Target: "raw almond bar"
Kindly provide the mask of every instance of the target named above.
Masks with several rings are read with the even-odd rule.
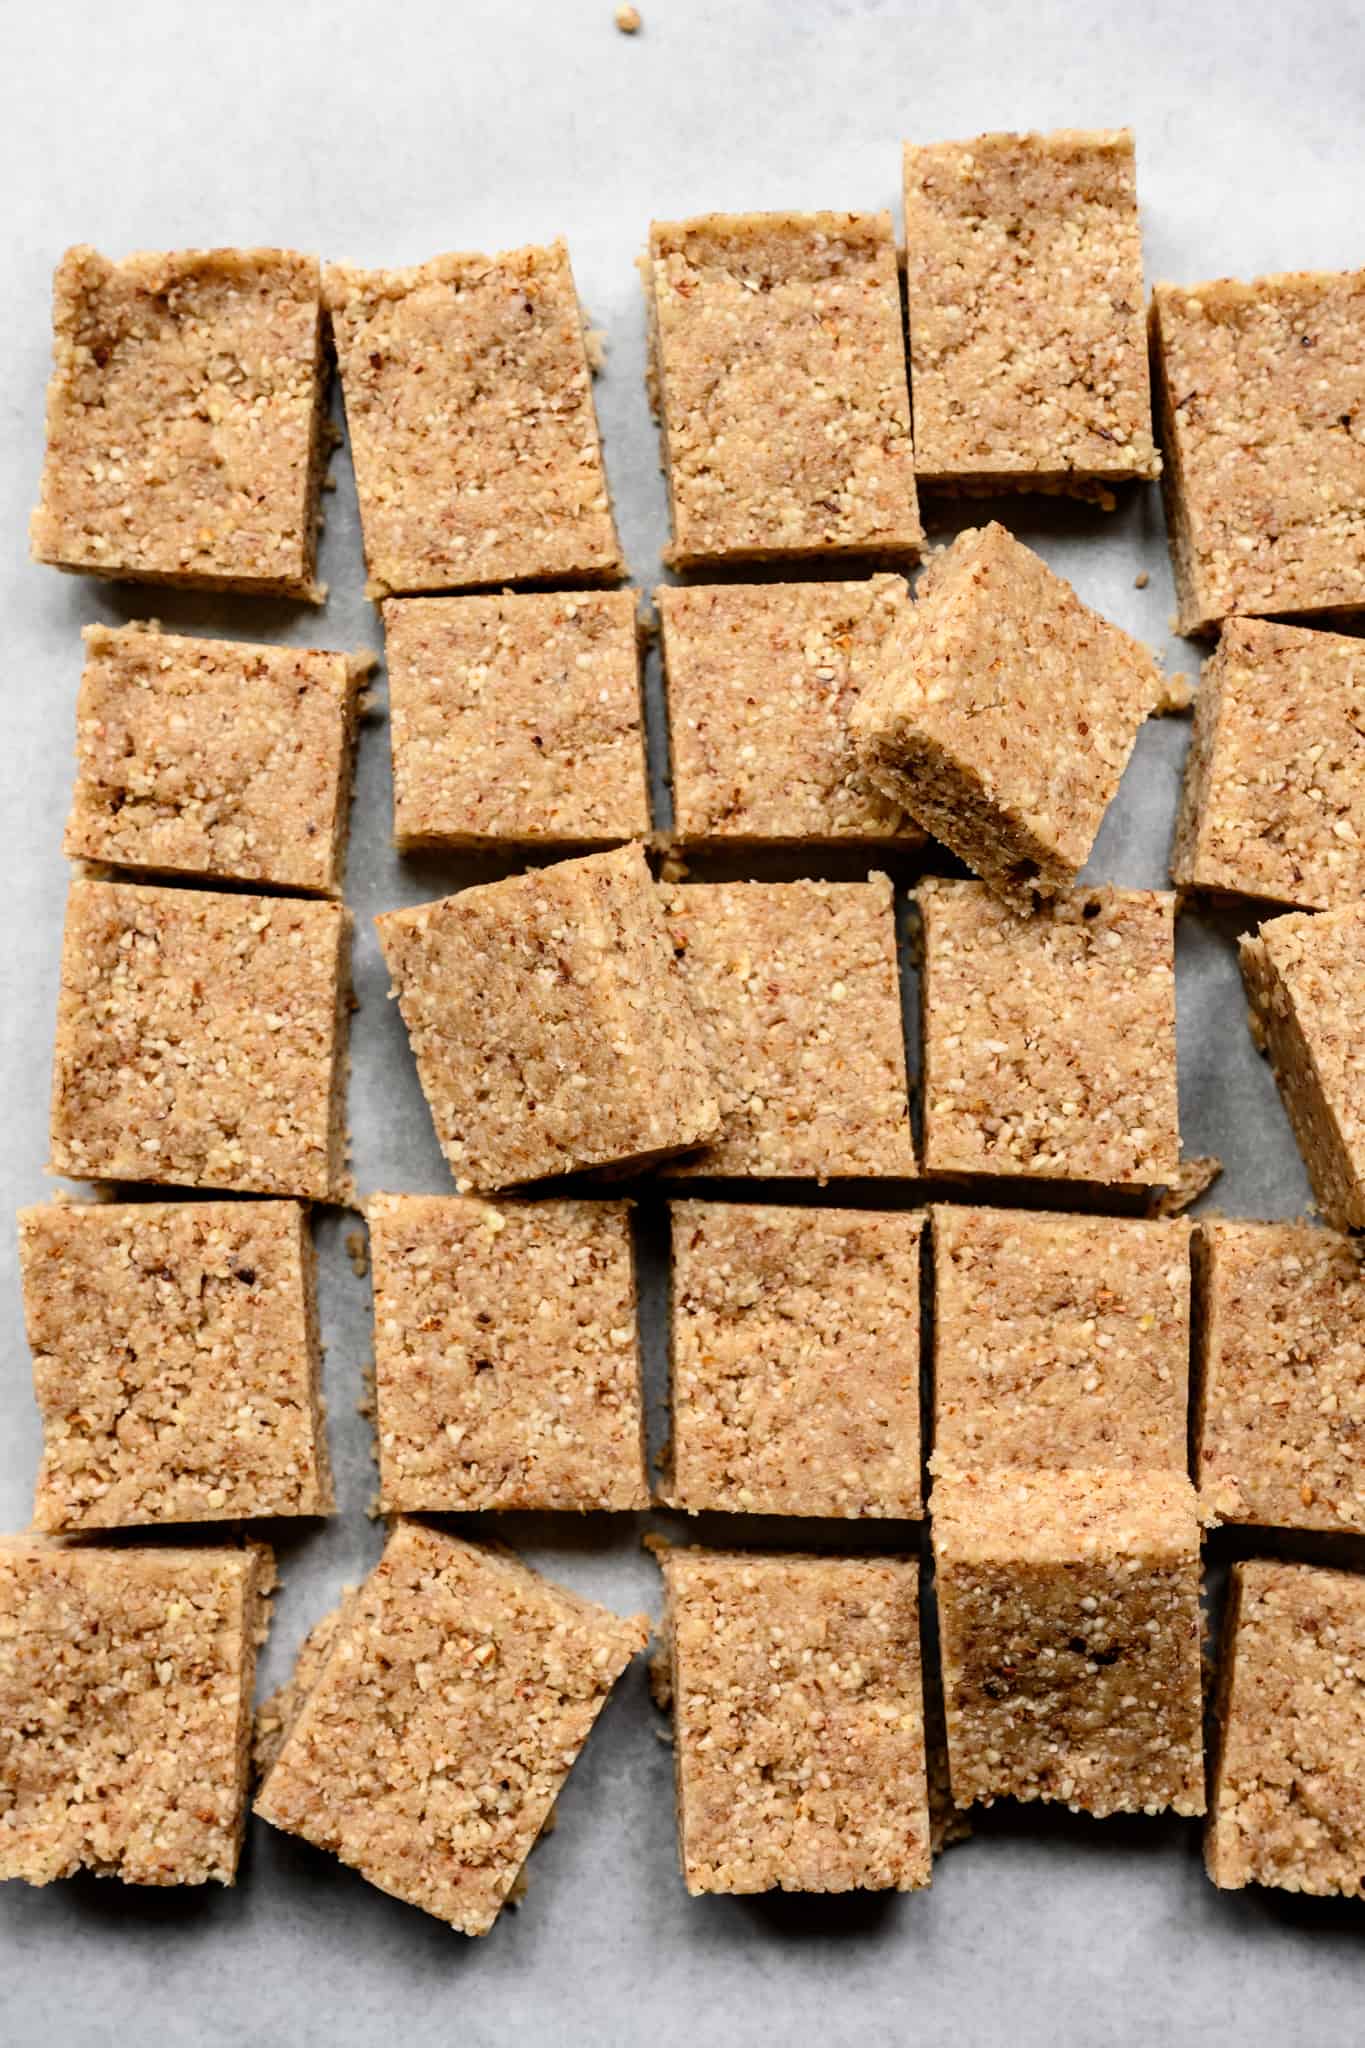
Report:
[[[987,134],[965,142],[905,146],[904,159],[907,279],[917,472],[921,482],[981,488],[1078,489],[1157,476],[1161,465],[1153,443],[1134,147],[1131,131],[1061,131],[1044,134]]]
[[[451,253],[404,271],[328,266],[323,288],[335,336],[372,596],[559,579],[617,580],[623,572],[598,435],[584,323],[565,244],[558,242],[494,255]]]
[[[714,1138],[721,1120],[705,1037],[670,947],[668,930],[641,847],[634,845],[473,888],[433,904],[386,914],[375,921],[440,1142],[460,1190],[488,1191],[579,1168],[651,1160]]]
[[[1239,1889],[1253,1883],[1295,1892],[1360,1897],[1365,1886],[1365,1696],[1358,1676],[1365,1667],[1365,1575],[1295,1564],[1254,1559],[1232,1566],[1218,1687],[1218,1733],[1205,1852],[1208,1875],[1219,1888]]]
[[[1350,613],[1365,606],[1365,271],[1303,272],[1266,277],[1247,284],[1223,279],[1188,288],[1158,284],[1152,297],[1151,326],[1161,424],[1168,531],[1178,599],[1178,631],[1187,634],[1207,631],[1228,615]]]
[[[190,1204],[47,1204],[20,1211],[18,1222],[25,1315],[45,1444],[35,1493],[34,1526],[62,1531],[270,1516],[327,1514],[334,1506],[322,1399],[313,1251],[304,1208],[293,1202],[207,1201]]]
[[[327,459],[320,267],[313,257],[267,248],[137,254],[117,264],[84,245],[67,250],[54,280],[54,365],[47,398],[47,443],[40,502],[30,524],[32,553],[42,563],[116,579],[322,600],[315,572],[318,497]]]
[[[333,1853],[380,1889],[472,1935],[487,1933],[507,1900],[612,1687],[649,1635],[644,1616],[628,1621],[543,1579],[508,1553],[400,1520],[377,1567],[336,1618],[322,1623],[323,1643],[300,1659],[302,1680],[272,1706],[285,1725],[255,1809],[269,1823]]]
[[[964,532],[923,572],[915,604],[902,612],[895,645],[850,713],[855,746],[867,776],[971,867],[1005,899],[1027,913],[1038,900],[1070,888],[1088,858],[1144,719],[1162,698],[1163,678],[1149,651],[1082,603],[1071,587],[997,523]]]
[[[1180,1469],[1186,1463],[1190,1332],[1190,1229],[1187,1223],[941,1206],[931,1209],[934,1281],[934,1471],[1022,1468]]]
[[[1020,918],[980,883],[928,880],[917,892],[923,926],[922,1017],[924,1171],[1073,1180],[1105,1186],[1167,1184],[1180,1166],[1176,1079],[1173,897],[1153,892],[1095,888],[1057,898],[1031,918]]]
[[[902,317],[892,223],[888,213],[719,214],[653,225],[645,268],[655,383],[672,517],[671,566],[862,553],[914,558],[921,546]]]
[[[826,1179],[915,1173],[896,954],[892,884],[885,875],[872,875],[863,883],[796,882],[701,884],[660,890],[686,989],[699,1016],[710,1065],[718,1080],[725,1130],[693,1158],[668,1166],[669,1173]]]
[[[62,846],[69,859],[143,873],[339,896],[345,856],[359,690],[372,665],[370,657],[163,634],[156,626],[85,627],[86,660],[77,705],[78,780]]]
[[[1099,1817],[1118,1812],[1204,1812],[1200,1639],[1200,1533],[1194,1490],[1183,1472],[1026,1471],[1003,1469],[937,1479],[929,1499],[935,1558],[952,1800],[960,1807],[1001,1797],[1061,1802]]]
[[[270,1551],[261,1546],[186,1548],[75,1547],[29,1535],[0,1540],[0,1875],[42,1885],[82,1869],[141,1885],[234,1883],[246,1815],[255,1659],[267,1627],[266,1597],[274,1578]]]
[[[635,593],[623,591],[394,599],[383,605],[395,799],[395,840],[401,852],[427,847],[588,846],[644,837],[650,829]]]
[[[1203,667],[1172,855],[1172,879],[1183,888],[1244,895],[1303,909],[1324,909],[1358,900],[1365,892],[1365,644],[1350,636],[1235,617],[1224,624],[1215,653]]]
[[[662,1492],[668,1505],[686,1510],[840,1517],[917,1517],[921,1514],[919,1337],[921,1214],[679,1201],[672,1206],[671,1437]]]
[[[567,1200],[491,1203],[469,1198],[375,1195],[367,1204],[373,1276],[377,1425],[382,1507],[386,1511],[522,1509],[637,1510],[648,1506],[633,1252],[627,1203]]]
[[[688,1893],[841,1892],[859,1888],[907,1891],[929,1884],[931,1865],[919,1635],[917,1561],[747,1554],[663,1549],[660,1556],[666,1595],[665,1631],[673,1715],[679,1856]]]
[[[1327,1221],[1342,1229],[1365,1227],[1365,1065],[1362,1061],[1360,1021],[1365,1005],[1365,904],[1351,904],[1321,915],[1294,913],[1271,919],[1240,941],[1241,969],[1251,1003],[1251,1022],[1267,1052],[1320,1209]]]
[[[1195,1238],[1200,1301],[1198,1358],[1197,1477],[1203,1504],[1223,1521],[1305,1529],[1365,1531],[1365,1469],[1360,1460],[1361,1390],[1365,1385],[1365,1283],[1358,1240],[1313,1225],[1219,1220],[1200,1223]]]
[[[79,1178],[165,1184],[335,1200],[345,1197],[345,1050],[349,1005],[349,915],[339,904],[79,880],[70,889],[63,946],[51,1116],[53,1170]]]
[[[661,586],[656,592],[666,684],[675,833],[684,844],[764,845],[885,844],[918,848],[924,836],[919,827],[864,775],[849,738],[847,716],[895,643],[893,627],[910,602],[901,577],[880,576],[855,582]]]

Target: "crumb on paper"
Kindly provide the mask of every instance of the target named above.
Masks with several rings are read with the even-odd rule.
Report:
[[[685,881],[690,871],[689,864],[677,846],[665,838],[658,843],[661,856],[659,873],[661,882],[671,885]]]
[[[617,7],[614,18],[616,27],[622,34],[633,35],[639,32],[643,24],[641,14],[635,6],[627,4]]]
[[[607,339],[605,330],[588,325],[585,318],[583,329],[584,348],[590,371],[595,376],[601,373],[605,366],[607,350]]]
[[[1169,715],[1182,713],[1189,710],[1194,700],[1194,690],[1187,674],[1181,671],[1177,671],[1164,678],[1163,689],[1155,707],[1156,715]]]
[[[367,1275],[369,1268],[368,1248],[365,1233],[359,1229],[347,1234],[344,1241],[346,1252],[356,1278],[363,1278]]]
[[[1170,1218],[1182,1214],[1207,1191],[1220,1176],[1223,1170],[1222,1161],[1215,1156],[1207,1155],[1182,1161],[1170,1183],[1165,1188],[1157,1190],[1149,1200],[1148,1211],[1153,1217]]]
[[[373,1422],[377,1420],[377,1384],[375,1363],[372,1361],[364,1367],[362,1376],[363,1390],[362,1396],[356,1404],[356,1412],[364,1418]]]
[[[1142,570],[1135,576],[1134,583],[1134,587],[1139,590],[1145,589],[1148,585],[1150,580],[1147,570]]]

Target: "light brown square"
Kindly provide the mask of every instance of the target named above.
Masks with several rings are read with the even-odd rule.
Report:
[[[931,1864],[919,1634],[917,1561],[747,1554],[664,1549],[659,1557],[665,1582],[680,1858],[688,1892],[741,1894],[773,1890],[833,1893],[862,1888],[907,1891],[929,1884]]]
[[[671,1437],[662,1492],[668,1504],[682,1509],[832,1517],[918,1517],[923,1511],[920,1460],[920,1242],[924,1217],[916,1213],[698,1202],[672,1203]]]
[[[916,499],[905,347],[892,225],[888,213],[720,214],[652,226],[645,272],[653,351],[653,372],[673,521],[672,566],[866,554],[914,558],[923,542]]]
[[[892,884],[876,874],[863,883],[818,882],[698,884],[660,890],[672,941],[718,1085],[725,1129],[694,1157],[668,1167],[669,1173],[826,1179],[915,1173],[897,965]]]
[[[66,251],[54,277],[54,365],[47,398],[47,444],[40,499],[29,529],[35,559],[61,568],[114,578],[321,601],[324,591],[314,578],[319,497],[327,455],[320,275],[318,259],[272,248],[137,254],[118,264],[81,245]]]
[[[920,828],[864,775],[851,745],[847,722],[851,710],[894,644],[892,626],[909,604],[906,585],[900,577],[882,576],[855,582],[662,586],[656,592],[666,679],[675,835],[685,844],[764,845],[887,844],[916,849],[924,840]]]
[[[402,852],[424,847],[591,846],[644,837],[650,828],[635,593],[624,591],[400,599],[384,604],[395,805],[395,841]]]
[[[337,896],[342,888],[359,690],[372,664],[369,656],[253,645],[161,633],[155,626],[95,627],[85,628],[86,660],[77,703],[78,780],[62,846],[68,858],[139,873]]]
[[[323,289],[332,320],[354,463],[370,594],[455,590],[543,580],[617,580],[623,572],[598,435],[583,314],[563,241],[496,254],[449,254],[404,271],[328,266]]]
[[[923,1140],[925,1172],[1072,1180],[1101,1185],[1165,1185],[1179,1166],[1175,1031],[1174,898],[1164,894],[1097,887],[1058,898],[1030,918],[1019,917],[982,884],[929,880],[918,889],[923,935],[922,981]]]
[[[334,1854],[379,1888],[474,1936],[488,1932],[506,1902],[613,1685],[649,1635],[645,1617],[626,1620],[545,1580],[503,1549],[474,1545],[414,1523],[399,1522],[369,1579],[306,1643],[294,1681],[263,1711],[263,1721],[281,1738],[254,1810],[270,1823]]]
[[[335,1200],[345,1198],[345,1049],[349,1008],[349,915],[340,904],[78,880],[70,889],[63,946],[51,1114],[52,1166],[76,1178],[153,1183]]]
[[[628,1511],[648,1507],[634,1261],[627,1203],[560,1200],[496,1204],[463,1198],[376,1194],[367,1204],[373,1272],[377,1411],[381,1504],[386,1511],[523,1509]]]
[[[1184,1469],[1187,1457],[1190,1297],[1189,1225],[1179,1220],[1135,1220],[942,1206],[932,1209],[934,1282],[934,1471],[1022,1468]]]

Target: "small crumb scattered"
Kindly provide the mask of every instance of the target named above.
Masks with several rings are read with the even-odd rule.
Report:
[[[642,17],[638,9],[632,5],[620,5],[615,12],[615,25],[622,34],[633,35],[639,32],[642,27]]]
[[[1145,589],[1149,583],[1149,575],[1147,571],[1143,570],[1138,573],[1134,580],[1134,587],[1140,590]]]
[[[371,1362],[364,1368],[362,1377],[364,1390],[361,1398],[356,1404],[356,1412],[364,1418],[373,1422],[377,1417],[377,1388],[375,1363]]]
[[[369,1270],[369,1263],[367,1239],[363,1231],[358,1230],[347,1233],[344,1242],[346,1252],[356,1278],[364,1278]]]
[[[675,846],[665,843],[663,847],[659,873],[661,881],[670,885],[681,883],[686,880],[690,871],[688,862]]]
[[[1182,1214],[1210,1188],[1223,1172],[1222,1161],[1214,1155],[1195,1157],[1182,1162],[1169,1185],[1155,1192],[1148,1202],[1148,1214],[1160,1218],[1170,1218]]]
[[[1175,672],[1164,678],[1163,689],[1156,706],[1157,715],[1179,714],[1189,710],[1195,697],[1193,687],[1185,672]]]

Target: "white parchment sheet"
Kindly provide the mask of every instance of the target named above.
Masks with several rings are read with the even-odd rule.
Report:
[[[5,6],[0,128],[5,334],[0,546],[8,710],[0,756],[7,852],[1,954],[0,1527],[25,1525],[39,1440],[21,1317],[11,1210],[44,1195],[48,1080],[66,871],[58,845],[70,787],[81,624],[155,614],[175,626],[341,648],[380,644],[364,582],[349,462],[338,456],[321,564],[332,593],[323,611],[103,587],[30,566],[25,531],[40,468],[51,268],[65,245],[84,240],[105,251],[270,241],[374,265],[567,236],[582,295],[610,348],[597,394],[611,481],[634,582],[652,587],[665,534],[665,494],[642,384],[644,324],[634,261],[651,217],[781,206],[899,208],[899,144],[1004,128],[1135,125],[1149,282],[1359,264],[1365,252],[1365,30],[1358,6],[1249,0],[1045,0],[642,0],[643,33],[620,36],[610,0],[235,1],[21,5]],[[140,1893],[94,1879],[0,1893],[0,2040],[9,2048],[89,2048],[101,2043],[372,2044],[860,2044],[1346,2043],[1365,2029],[1365,1911],[1267,1893],[1220,1896],[1203,1878],[1194,1824],[996,1811],[941,1862],[931,1892],[910,1898],[687,1900],[675,1864],[670,1752],[657,1738],[641,1665],[610,1704],[561,1801],[559,1829],[533,1856],[528,1902],[477,1943],[384,1896],[332,1860],[254,1823],[236,1891]],[[381,673],[378,716],[363,734],[347,892],[357,916],[352,1122],[361,1188],[449,1188],[369,921],[375,911],[439,894],[462,877],[455,864],[396,859]],[[1221,1154],[1227,1169],[1211,1200],[1228,1213],[1281,1217],[1305,1208],[1307,1185],[1270,1077],[1250,1045],[1234,953],[1237,918],[1185,917],[1178,932],[1181,1106],[1188,1152]],[[279,1535],[283,1587],[262,1677],[277,1683],[308,1626],[379,1554],[369,1424],[356,1412],[369,1350],[369,1293],[344,1252],[355,1219],[330,1211],[318,1223],[339,1517]],[[1097,606],[1193,675],[1198,651],[1168,637],[1173,601],[1158,495],[1147,488],[1112,515],[1026,497],[991,507]],[[638,1543],[647,1519],[516,1517],[502,1531],[551,1574],[624,1610],[658,1606],[657,1574]],[[1161,884],[1189,721],[1150,722],[1102,835],[1091,872],[1129,884]],[[662,1294],[656,1267],[645,1276],[653,1445],[662,1440]],[[762,1527],[763,1540],[915,1544],[915,1529]]]

